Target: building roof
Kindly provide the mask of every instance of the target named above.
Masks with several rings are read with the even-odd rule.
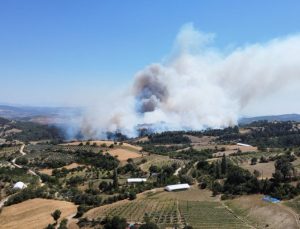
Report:
[[[237,143],[238,147],[239,146],[251,147],[251,145],[242,143]]]
[[[180,190],[185,189],[189,189],[190,187],[190,185],[186,183],[184,184],[169,185],[165,187],[165,190],[169,191]]]
[[[13,187],[15,189],[23,189],[27,187],[27,185],[20,181],[16,183]]]
[[[128,178],[127,181],[129,183],[134,183],[145,182],[148,180],[145,178]]]

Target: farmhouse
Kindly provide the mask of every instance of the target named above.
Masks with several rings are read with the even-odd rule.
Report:
[[[148,180],[145,178],[128,178],[127,181],[127,183],[140,183],[145,182]]]
[[[13,189],[23,189],[27,187],[27,185],[20,181],[16,183],[13,187]]]
[[[186,190],[190,188],[190,185],[186,183],[184,184],[169,185],[165,187],[165,190],[170,192],[173,191]]]

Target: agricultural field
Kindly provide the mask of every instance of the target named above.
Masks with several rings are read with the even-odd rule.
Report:
[[[272,178],[272,176],[275,171],[274,161],[272,161],[265,163],[256,163],[255,165],[251,165],[249,160],[248,162],[244,162],[241,164],[239,165],[243,168],[246,169],[252,173],[256,170],[257,171],[260,173],[259,179]]]
[[[181,224],[181,219],[179,215],[177,203],[175,200],[157,200],[149,198],[149,199],[138,200],[121,204],[109,206],[102,209],[97,214],[97,219],[103,219],[108,216],[109,217],[115,216],[115,215],[126,218],[130,222],[137,222],[141,223],[144,222],[145,213],[149,216],[150,220],[162,226],[171,226]],[[87,217],[89,214],[87,212]]]
[[[235,213],[233,214],[239,215],[250,223],[257,228],[266,228],[264,227],[280,229],[293,228],[299,228],[298,221],[298,215],[295,219],[295,214],[288,208],[287,208],[281,204],[275,204],[262,201],[263,195],[252,195],[250,196],[245,196],[237,198],[233,200],[226,201],[226,205]]]
[[[0,160],[1,158],[4,159],[11,158],[19,153],[20,147],[20,145],[15,145],[13,146],[5,147],[1,147],[0,150]]]
[[[216,197],[212,197],[206,190],[200,190],[194,187],[190,190],[170,193],[163,191],[149,192],[140,196],[135,201],[125,201],[91,210],[84,215],[89,219],[103,219],[108,216],[109,217],[117,215],[125,218],[130,222],[144,222],[145,214],[149,217],[151,221],[156,223],[162,228],[168,227],[190,225],[194,228],[249,228],[243,221],[237,218],[220,203]]]
[[[296,197],[295,199],[287,201],[284,202],[285,205],[291,208],[298,214],[300,214],[300,197]]]
[[[57,169],[61,169],[64,168],[69,170],[83,166],[84,165],[81,165],[77,163],[72,163],[70,164],[59,168]],[[45,174],[46,174],[51,176],[52,174],[53,169],[40,169],[39,172]]]
[[[118,160],[122,161],[126,161],[130,158],[132,159],[142,157],[142,154],[126,149],[122,149],[123,148],[119,149],[113,149],[108,151],[110,155],[113,155],[111,156],[117,157]]]
[[[149,171],[150,166],[152,165],[156,166],[160,168],[164,166],[169,166],[173,164],[174,163],[179,164],[177,165],[181,166],[185,163],[184,162],[183,160],[174,159],[170,158],[167,156],[158,155],[154,154],[150,154],[152,155],[142,157],[147,160],[146,162],[140,165],[140,168],[144,171]]]
[[[294,172],[300,170],[300,147],[289,145],[291,141],[298,141],[296,137],[287,141],[279,140],[275,137],[271,141],[264,137],[274,132],[259,133],[263,128],[240,132],[238,127],[230,127],[222,130],[209,130],[202,132],[190,132],[178,131],[149,134],[138,139],[129,139],[123,142],[98,140],[66,142],[43,139],[21,142],[26,147],[21,149],[21,145],[3,144],[0,149],[0,159],[2,167],[0,168],[1,204],[3,208],[0,219],[5,227],[14,228],[13,221],[19,222],[19,218],[26,217],[21,222],[26,226],[27,220],[36,221],[28,214],[37,214],[43,223],[42,228],[53,221],[50,214],[54,207],[63,211],[65,206],[57,203],[64,203],[72,209],[68,218],[77,214],[77,218],[71,220],[74,227],[93,228],[101,228],[107,217],[118,216],[131,223],[143,223],[148,219],[158,225],[161,229],[173,227],[182,228],[186,225],[198,228],[297,228],[298,224],[300,185],[300,176]],[[192,187],[186,191],[164,192],[165,185],[187,183]],[[280,204],[270,204],[261,200],[261,192],[281,200]],[[13,185],[18,181],[23,182],[29,186],[22,190],[12,190]],[[145,182],[132,184],[127,182],[127,178],[147,178]],[[278,127],[278,135],[282,134],[282,130],[290,127],[288,122],[277,127],[275,122],[275,133]],[[53,208],[46,209],[44,201],[53,201]],[[15,213],[20,217],[15,221],[12,214],[14,207],[20,209]],[[252,144],[253,147],[236,145],[240,141]],[[255,169],[261,173],[254,174]],[[267,141],[267,145],[259,145]],[[32,209],[25,210],[24,206]],[[37,206],[27,207],[33,204]],[[264,136],[262,141],[260,135]]]
[[[123,143],[111,141],[89,141],[87,146],[87,141],[83,141],[81,142],[78,141],[76,142],[65,143],[60,145],[61,149],[68,151],[85,150],[89,151],[98,152],[101,150],[105,152],[107,152],[111,155],[116,157],[121,161],[126,161],[130,158],[132,159],[141,157],[143,156],[140,152],[142,148],[138,146],[135,146],[127,143]]]
[[[184,219],[184,223],[188,223],[190,225],[194,228],[222,228],[226,229],[241,228],[250,228],[250,226],[245,223],[240,219],[238,218],[219,202],[199,201],[201,202],[193,201],[180,201],[179,205],[180,213],[181,217]]]
[[[0,228],[3,229],[9,228],[12,229],[17,229],[22,228],[31,229],[44,228],[50,223],[54,222],[53,218],[51,217],[51,213],[57,209],[60,209],[62,213],[61,215],[61,219],[76,213],[76,206],[72,203],[64,201],[41,199],[36,199],[28,200],[18,204],[7,207],[3,209],[0,215]]]

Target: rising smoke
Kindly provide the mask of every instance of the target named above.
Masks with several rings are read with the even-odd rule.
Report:
[[[175,41],[173,50],[167,61],[150,65],[136,74],[132,85],[126,92],[115,94],[95,108],[89,109],[82,120],[81,129],[85,137],[103,137],[103,133],[107,131],[119,131],[130,136],[136,136],[136,127],[140,124],[151,124],[157,131],[168,130],[200,130],[206,128],[221,128],[236,124],[242,110],[253,100],[268,95],[293,81],[300,79],[300,36],[298,35],[272,40],[263,44],[254,44],[236,48],[229,52],[222,52],[213,46],[214,35],[203,33],[195,29],[192,24],[186,24],[180,31]]]

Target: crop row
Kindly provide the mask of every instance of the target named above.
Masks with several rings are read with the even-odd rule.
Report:
[[[204,202],[190,201],[180,201],[179,207],[181,216],[184,218],[184,222],[187,223],[195,228],[247,228],[242,221],[237,218],[218,202],[210,202],[202,201]]]

